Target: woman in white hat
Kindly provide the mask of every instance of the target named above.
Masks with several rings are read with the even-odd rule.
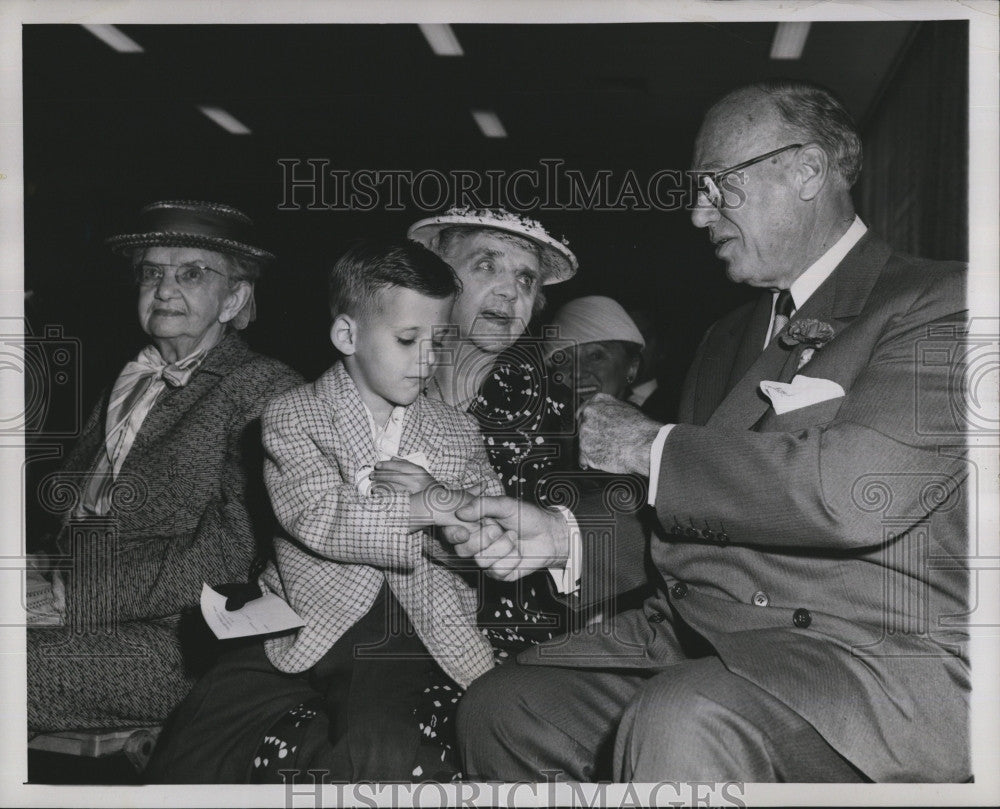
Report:
[[[425,393],[471,413],[478,420],[491,463],[509,495],[545,504],[545,492],[536,485],[559,461],[559,436],[567,431],[568,403],[553,396],[544,370],[544,342],[526,336],[531,319],[544,307],[543,287],[572,278],[577,269],[577,260],[565,241],[553,238],[537,221],[499,209],[453,209],[445,214],[416,222],[407,235],[433,250],[453,267],[463,287],[452,311],[452,331],[443,336],[444,360]],[[550,595],[552,580],[544,571],[512,585],[484,579],[480,624],[492,644],[498,661],[510,659],[522,648],[568,631],[566,607]],[[434,686],[417,718],[427,729],[427,763],[422,776],[450,780],[454,765],[437,745],[449,746],[450,720],[461,691],[455,684],[442,682]]]
[[[43,549],[69,560],[69,569],[32,584],[51,593],[44,615],[30,616],[28,638],[28,731],[158,725],[189,689],[198,660],[184,649],[183,617],[198,607],[202,584],[247,581],[257,541],[271,538],[260,467],[259,416],[268,398],[301,382],[299,375],[284,364],[251,351],[239,334],[254,316],[253,287],[271,254],[256,246],[250,219],[230,205],[169,200],[144,207],[135,231],[108,239],[109,245],[129,259],[138,293],[138,320],[150,342],[101,396],[59,473],[42,483],[41,500],[60,521]]]
[[[553,316],[546,355],[547,364],[558,381],[572,388],[577,407],[598,392],[626,400],[638,373],[645,341],[637,326],[617,301],[605,296],[587,296],[568,301]]]
[[[564,430],[565,404],[548,395],[543,358],[544,342],[525,337],[531,319],[545,306],[543,287],[570,279],[576,272],[578,261],[565,242],[554,239],[537,221],[499,209],[454,209],[443,215],[422,220],[411,226],[407,236],[429,247],[453,267],[463,287],[452,310],[452,330],[442,336],[446,360],[440,364],[426,393],[473,414],[479,421],[492,463],[509,494],[519,498],[534,497],[536,480],[554,463],[544,438]]]

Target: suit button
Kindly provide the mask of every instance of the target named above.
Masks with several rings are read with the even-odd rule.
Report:
[[[689,537],[694,538],[699,536],[699,531],[695,528],[693,526],[689,526],[684,529],[685,534]]]
[[[710,529],[703,529],[701,532],[701,538],[708,540],[713,540],[715,537],[715,532]]]
[[[683,599],[688,594],[688,588],[686,584],[682,582],[677,582],[670,590],[675,599]]]
[[[716,536],[717,541],[720,543],[725,544],[729,542],[728,534],[724,532],[719,532]]]
[[[804,608],[797,608],[793,614],[793,624],[798,628],[804,629],[809,627],[812,620],[810,612]]]
[[[769,596],[763,591],[756,591],[752,597],[752,602],[755,606],[766,607],[769,605]]]
[[[660,623],[664,621],[666,616],[661,612],[654,612],[648,616],[649,623]]]
[[[675,535],[683,535],[684,531],[683,527],[679,524],[675,524],[671,527],[670,532]]]

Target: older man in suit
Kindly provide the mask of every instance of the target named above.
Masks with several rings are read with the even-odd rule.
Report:
[[[714,324],[703,339],[685,384],[678,424],[660,425],[609,397],[598,397],[583,411],[581,460],[610,472],[650,474],[653,537],[646,539],[634,514],[613,515],[613,583],[634,579],[647,551],[657,591],[642,607],[554,644],[543,645],[474,683],[461,708],[459,729],[468,772],[487,777],[541,779],[543,771],[559,770],[569,779],[803,781],[954,781],[968,779],[968,663],[959,618],[966,610],[967,533],[961,409],[954,400],[962,369],[954,360],[964,321],[964,266],[897,255],[854,214],[849,191],[861,167],[860,141],[848,113],[829,92],[803,83],[774,81],[735,90],[711,108],[696,139],[695,168],[701,183],[692,222],[706,231],[732,280],[762,289],[760,297]],[[487,512],[519,537],[518,552],[487,567],[491,576],[515,579],[527,569],[589,559],[588,521],[600,508],[585,502],[575,511],[584,542],[563,517],[499,499],[487,503]],[[470,536],[452,532],[472,554],[497,534],[488,527]],[[583,576],[583,598],[594,582]]]

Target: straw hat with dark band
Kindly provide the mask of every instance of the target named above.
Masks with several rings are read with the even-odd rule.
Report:
[[[152,247],[188,247],[201,248],[257,262],[257,274],[261,265],[274,259],[273,254],[251,244],[253,222],[247,215],[235,208],[219,203],[181,200],[155,202],[141,209],[138,221],[138,232],[117,235],[107,239],[106,243],[116,252],[125,253],[137,248]],[[254,277],[244,279],[251,287],[251,293],[244,306],[230,322],[237,330],[244,328],[256,318],[256,303],[252,289]]]
[[[457,226],[500,230],[523,238],[539,246],[542,268],[542,284],[551,284],[568,280],[576,273],[578,263],[566,240],[559,241],[552,237],[538,221],[500,209],[453,208],[442,215],[420,220],[410,227],[407,234],[409,238],[433,249],[433,240],[444,229]]]
[[[195,201],[159,201],[146,206],[140,211],[137,232],[117,235],[107,239],[106,243],[118,252],[149,246],[180,246],[199,247],[262,261],[274,260],[272,253],[251,244],[253,223],[251,219],[239,210],[224,204]]]

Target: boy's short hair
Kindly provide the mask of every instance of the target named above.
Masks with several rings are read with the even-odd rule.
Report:
[[[356,317],[378,311],[380,291],[391,286],[406,288],[433,298],[442,299],[456,295],[460,290],[460,283],[450,265],[426,247],[412,240],[398,240],[394,241],[367,239],[354,244],[336,263],[329,274],[329,303],[332,318],[345,314]]]

